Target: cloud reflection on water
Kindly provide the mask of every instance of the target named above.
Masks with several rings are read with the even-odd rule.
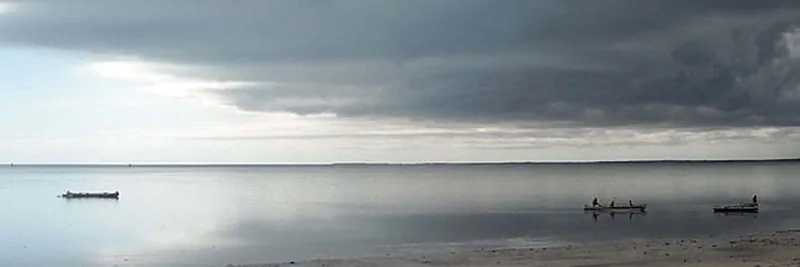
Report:
[[[23,264],[33,263],[19,255],[42,255],[37,264],[60,262],[70,266],[87,266],[87,260],[98,266],[221,266],[230,263],[268,262],[391,253],[421,249],[470,249],[479,246],[513,246],[523,243],[592,241],[639,237],[734,233],[785,228],[800,225],[800,215],[795,215],[800,200],[796,194],[800,181],[794,179],[800,164],[721,164],[691,165],[654,164],[649,165],[521,166],[335,167],[225,168],[140,168],[49,170],[16,170],[0,173],[10,186],[0,189],[0,196],[11,203],[23,203],[0,207],[0,212],[10,215],[0,225],[15,232],[1,232],[0,247],[8,249],[0,253],[1,261]],[[597,221],[580,209],[595,196],[607,201],[611,197],[649,204],[647,216],[600,215]],[[747,201],[754,192],[759,194],[764,210],[757,218],[713,215],[710,208],[714,204]],[[66,188],[117,189],[123,194],[119,201],[64,201],[54,196]],[[71,250],[58,249],[67,240],[81,240],[70,244]],[[27,254],[19,254],[21,245],[27,245]],[[52,199],[35,196],[51,195]]]

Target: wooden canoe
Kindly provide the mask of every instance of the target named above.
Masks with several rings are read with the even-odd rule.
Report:
[[[66,193],[61,195],[60,197],[68,199],[83,198],[93,198],[114,199],[118,199],[119,197],[119,192],[110,193],[106,192],[100,193],[77,193],[69,192],[69,191]]]
[[[754,213],[758,212],[759,209],[757,204],[736,204],[732,205],[714,206],[713,209],[714,212],[725,212],[746,213]]]

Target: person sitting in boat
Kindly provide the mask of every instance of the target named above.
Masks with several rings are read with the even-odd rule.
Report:
[[[757,195],[754,194],[752,198],[752,202],[753,204],[757,204],[758,203],[757,200]]]
[[[610,203],[610,207],[612,207],[613,208],[615,204],[615,200],[612,200]]]
[[[592,206],[595,207],[601,206],[600,205],[597,197],[595,197],[592,202]]]
[[[629,199],[629,207],[633,207],[634,206],[631,199],[630,201]]]

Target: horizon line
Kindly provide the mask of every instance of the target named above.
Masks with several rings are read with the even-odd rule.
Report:
[[[284,166],[358,166],[414,166],[437,165],[580,165],[603,164],[642,164],[665,163],[729,163],[782,162],[800,162],[800,157],[792,157],[790,158],[765,158],[743,159],[642,159],[620,160],[553,160],[531,161],[441,161],[419,162],[387,162],[353,161],[331,162],[7,162],[4,167],[49,167],[70,166],[79,167],[84,166],[89,167],[93,166],[102,167],[202,167],[206,166],[213,167],[256,167],[260,166],[267,167],[273,166],[277,167]]]

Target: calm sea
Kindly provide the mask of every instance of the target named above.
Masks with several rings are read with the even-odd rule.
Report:
[[[566,242],[598,241],[630,238],[735,233],[800,227],[800,163],[728,163],[722,164],[617,164],[593,165],[423,166],[223,167],[0,167],[0,266],[222,266],[236,264],[361,256],[513,246],[535,246]],[[630,216],[625,214],[593,216],[582,211],[582,206],[596,196],[604,202],[616,197],[618,202],[647,203],[649,213]],[[762,212],[756,216],[725,216],[712,214],[713,204],[748,201],[755,192],[762,201]],[[121,191],[120,200],[68,200],[55,197],[65,191]]]

